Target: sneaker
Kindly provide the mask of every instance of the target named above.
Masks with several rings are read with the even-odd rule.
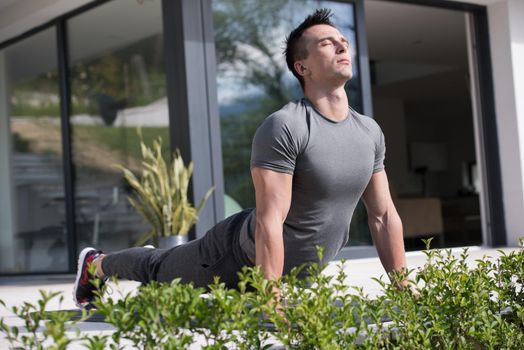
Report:
[[[73,291],[73,298],[76,304],[79,308],[90,309],[95,308],[92,302],[95,297],[95,292],[103,287],[103,286],[108,278],[99,278],[90,274],[88,270],[91,263],[103,253],[93,248],[88,247],[82,250],[79,256],[78,263],[78,269]],[[92,280],[96,278],[100,279],[100,283],[98,288],[92,284]]]

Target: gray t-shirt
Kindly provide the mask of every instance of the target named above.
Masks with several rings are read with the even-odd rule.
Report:
[[[290,209],[283,226],[284,246],[285,250],[284,273],[288,273],[294,266],[310,262],[318,262],[316,245],[325,247],[323,263],[332,260],[348,240],[350,223],[354,210],[370,179],[372,174],[384,169],[385,146],[383,133],[375,121],[352,110],[344,121],[336,122],[328,119],[320,114],[306,98],[288,104],[265,119],[254,136],[251,157],[251,167],[259,167],[293,175],[292,194]],[[254,241],[256,213],[254,209],[244,223],[240,236],[240,244],[250,259],[255,261],[255,248]]]

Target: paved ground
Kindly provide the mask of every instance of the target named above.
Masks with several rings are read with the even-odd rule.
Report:
[[[52,276],[32,276],[12,278],[0,277],[0,298],[6,303],[7,308],[0,307],[0,316],[11,326],[22,326],[23,322],[9,311],[12,306],[19,305],[25,301],[34,302],[39,298],[39,290],[54,291],[62,292],[64,299],[62,304],[54,303],[49,306],[49,310],[70,309],[75,308],[71,297],[74,275],[54,275]],[[365,258],[345,261],[344,269],[348,276],[348,283],[355,286],[361,286],[370,296],[377,295],[380,290],[379,285],[371,279],[385,274],[378,258]],[[83,333],[94,334],[110,334],[114,328],[109,324],[92,322],[78,323],[78,327]],[[499,256],[500,252],[494,249],[487,249],[479,247],[469,247],[469,263],[473,266],[476,260],[488,256],[494,258]],[[407,252],[408,265],[410,269],[422,266],[425,262],[425,255],[421,252]],[[114,290],[113,298],[120,292],[124,293],[135,290],[137,283],[128,281],[120,281],[118,290]],[[339,262],[334,262],[327,268],[326,273],[336,273]],[[9,349],[9,344],[1,334],[0,339],[0,349]],[[78,344],[71,347],[71,349],[85,349]],[[457,248],[453,250],[457,254],[463,251]],[[503,250],[508,252],[516,248],[504,248]],[[199,345],[195,344],[194,349],[200,349]]]

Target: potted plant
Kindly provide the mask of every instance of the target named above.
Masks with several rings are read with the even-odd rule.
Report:
[[[140,130],[138,130],[140,140],[142,160],[142,176],[138,179],[130,169],[117,165],[122,171],[125,179],[133,190],[128,199],[133,208],[153,227],[137,241],[136,246],[142,245],[151,239],[158,248],[167,248],[187,242],[187,235],[192,226],[197,222],[199,213],[215,187],[209,189],[196,208],[188,201],[188,186],[193,170],[193,164],[185,165],[178,149],[174,153],[172,162],[168,164],[164,159],[162,153],[162,141],[160,137],[153,141],[153,148],[148,147],[143,141]]]

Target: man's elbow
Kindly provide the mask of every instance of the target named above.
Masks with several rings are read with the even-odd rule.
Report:
[[[263,236],[269,238],[274,236],[278,236],[282,234],[282,224],[279,219],[273,216],[263,216],[259,217],[257,216],[255,224],[256,226],[255,232],[258,237]]]
[[[377,210],[368,213],[368,221],[370,224],[383,226],[398,225],[402,225],[400,217],[393,204],[386,206]]]

